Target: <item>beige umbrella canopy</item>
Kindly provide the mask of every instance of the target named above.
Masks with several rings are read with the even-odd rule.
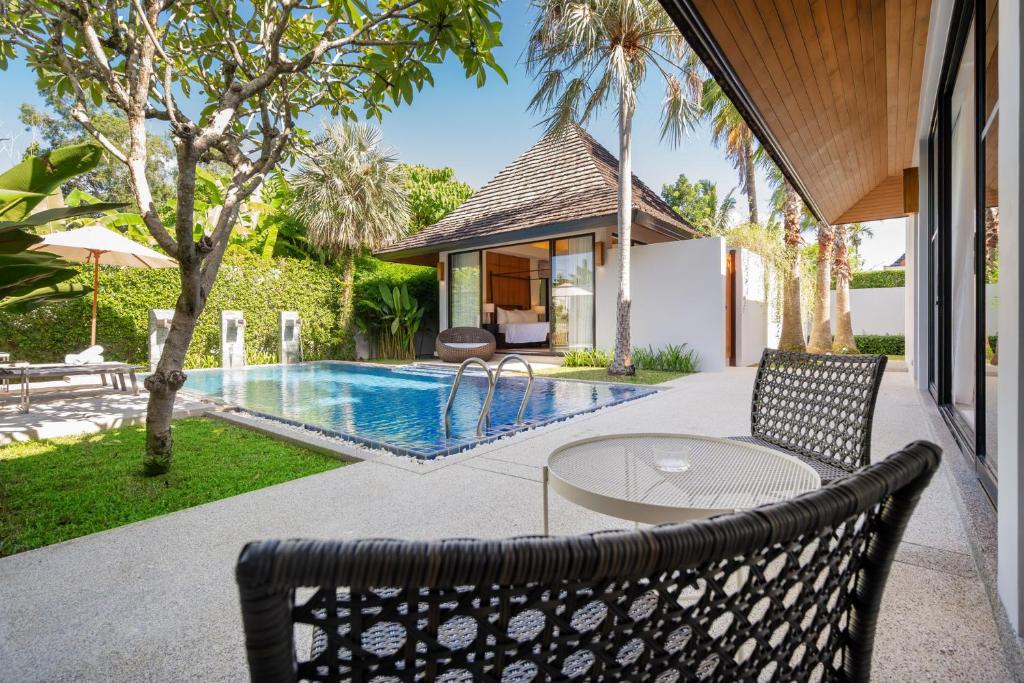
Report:
[[[49,234],[45,236],[42,242],[32,246],[31,249],[56,254],[68,260],[94,264],[93,301],[91,335],[91,344],[96,345],[97,300],[99,285],[99,265],[108,265],[147,268],[169,268],[177,266],[177,261],[146,246],[133,241],[116,232],[99,225],[92,225],[77,229]]]

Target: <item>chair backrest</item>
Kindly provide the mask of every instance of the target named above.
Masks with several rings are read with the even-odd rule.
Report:
[[[471,327],[453,327],[440,332],[437,339],[443,343],[466,343],[473,342],[490,343],[495,341],[493,334],[486,330],[481,328]]]
[[[874,410],[887,359],[885,355],[823,355],[765,349],[755,379],[751,412],[751,435],[775,445],[851,472],[870,463],[870,443]]]
[[[940,449],[919,441],[884,460],[824,488],[784,502],[688,524],[578,536],[421,542],[393,540],[322,541],[312,540],[268,541],[248,544],[240,555],[237,572],[250,673],[254,681],[427,681],[630,680],[753,680],[771,675],[773,680],[868,680],[879,604],[893,557],[911,513],[940,461]]]

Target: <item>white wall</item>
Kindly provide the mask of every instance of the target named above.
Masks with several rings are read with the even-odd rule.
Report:
[[[725,351],[725,240],[720,237],[635,246],[631,253],[631,282],[632,286],[631,335],[634,346],[661,346],[685,343],[700,356],[699,370],[706,372],[723,370],[726,366]],[[617,274],[614,270],[606,286],[612,287],[612,297],[603,299],[608,303],[598,305],[599,309],[609,308],[613,319]],[[606,326],[599,327],[598,348],[610,348],[614,345],[614,318],[610,326],[611,336],[602,338],[599,333],[607,334]],[[602,293],[599,282],[599,297]]]
[[[759,255],[739,247],[736,251],[736,285],[734,293],[736,365],[740,367],[758,364],[765,347],[777,347],[779,326],[773,322],[778,317],[773,300],[775,290],[772,282],[766,280],[767,275],[763,260]]]
[[[903,287],[885,288],[850,289],[850,306],[853,331],[855,335],[903,335],[905,331],[905,291]],[[834,290],[831,294],[831,318],[833,334],[836,328],[837,316]]]

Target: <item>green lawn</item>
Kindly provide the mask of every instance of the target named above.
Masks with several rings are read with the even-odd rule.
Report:
[[[211,419],[189,419],[174,423],[175,457],[170,473],[156,477],[142,476],[141,456],[144,446],[144,426],[126,427],[91,435],[0,446],[0,556],[5,556],[220,499],[339,467],[345,464],[332,457],[277,441],[258,433]]]
[[[634,376],[613,376],[609,375],[606,368],[594,367],[573,367],[567,368],[559,367],[535,370],[536,374],[549,377],[596,381],[628,383],[649,385],[657,384],[684,376],[686,373],[670,371],[650,370],[637,370]]]

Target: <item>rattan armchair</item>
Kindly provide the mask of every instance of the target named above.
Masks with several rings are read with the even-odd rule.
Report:
[[[940,449],[919,441],[884,460],[824,488],[781,503],[686,524],[567,537],[529,537],[501,540],[445,540],[265,541],[246,545],[239,558],[237,572],[250,673],[254,681],[549,681],[570,679],[615,681],[868,680],[879,605],[897,546],[922,492],[940,463]]]
[[[845,476],[870,462],[870,448],[874,409],[887,360],[885,355],[823,355],[765,349],[755,379],[751,410],[751,435],[731,438],[767,446],[795,456],[812,466],[826,483]]]
[[[435,350],[440,360],[452,363],[461,363],[470,357],[476,357],[486,361],[491,359],[496,349],[496,341],[494,336],[488,331],[481,328],[471,327],[456,327],[444,330],[438,334],[435,344]]]

